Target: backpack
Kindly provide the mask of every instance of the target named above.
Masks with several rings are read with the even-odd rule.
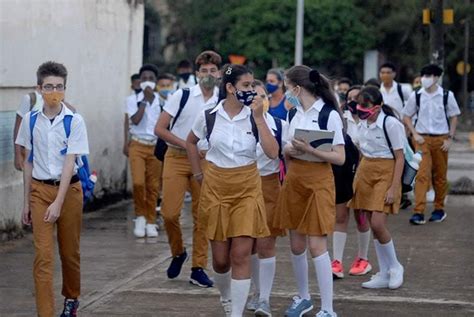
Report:
[[[449,118],[447,112],[447,107],[449,94],[449,90],[443,89],[443,104],[446,118],[448,126],[448,131],[450,128],[450,123]],[[418,114],[420,109],[421,97],[421,93],[418,91],[415,92],[416,108],[416,113],[418,119]],[[415,123],[415,127],[416,125],[416,124],[418,120]]]
[[[89,168],[89,164],[88,160],[87,155],[83,155],[76,158],[76,163],[78,167],[77,174],[81,183],[82,188],[83,192],[83,202],[85,203],[93,197],[93,193],[95,185],[95,181],[91,181],[91,173]],[[28,161],[32,163],[33,161],[33,132],[39,112],[40,111],[30,112],[30,125],[31,145],[32,147]],[[71,131],[71,126],[73,115],[64,115],[63,124],[67,140],[69,138]],[[67,151],[67,144],[66,147],[59,152],[63,155],[66,155]]]
[[[215,108],[216,107],[205,110],[205,122],[207,131],[206,138],[209,143],[209,141],[215,122],[216,118],[216,112],[212,112]],[[259,142],[259,138],[257,126],[254,119],[252,115],[250,115],[250,120],[252,128],[252,132],[255,138],[257,143]]]
[[[412,184],[406,184],[403,180],[407,177],[403,176],[411,170],[413,170],[409,164],[406,158],[404,156],[404,166],[403,171],[401,176],[402,192],[403,193],[410,192],[413,188],[412,189]],[[390,116],[386,115],[383,121],[383,129],[385,138],[387,142],[389,148],[393,156],[393,157],[395,161],[395,156],[391,141],[388,135],[388,133],[386,129],[386,120]]]
[[[406,107],[405,106],[405,102],[403,93],[401,84],[397,83],[397,91],[400,98],[402,102],[402,108]]]
[[[180,102],[178,111],[175,117],[174,118],[173,122],[169,128],[170,131],[174,126],[176,124],[177,120],[185,106],[189,98],[190,92],[189,88],[183,88],[182,91],[182,96]],[[154,154],[157,159],[161,161],[163,161],[168,147],[165,141],[160,138],[158,138],[155,147]],[[163,111],[163,108],[161,108],[161,111]]]

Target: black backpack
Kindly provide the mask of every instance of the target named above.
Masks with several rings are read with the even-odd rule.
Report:
[[[174,126],[176,124],[177,120],[185,106],[189,98],[190,92],[191,91],[187,88],[183,88],[185,89],[182,89],[182,96],[180,102],[178,111],[175,117],[174,118],[173,122],[169,128],[170,131]],[[158,137],[157,142],[155,147],[154,154],[155,156],[158,160],[163,161],[168,147],[165,141]]]
[[[205,110],[205,122],[207,131],[206,138],[209,143],[210,136],[214,127],[216,118],[216,112],[212,112],[215,108],[216,107]],[[250,115],[250,120],[252,128],[252,132],[255,138],[257,143],[259,142],[258,128],[257,127],[254,119],[252,115]]]

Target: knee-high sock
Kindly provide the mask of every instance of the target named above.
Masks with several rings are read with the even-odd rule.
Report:
[[[388,269],[396,269],[400,267],[401,265],[398,260],[394,246],[393,239],[388,242],[388,243],[384,244],[380,244],[381,249],[384,257],[388,266]]]
[[[346,242],[347,234],[348,233],[336,231],[333,234],[333,259],[338,261],[342,263],[343,255]]]
[[[308,265],[307,258],[306,251],[299,255],[292,254],[291,258],[292,260],[292,265],[295,277],[297,282],[298,290],[300,298],[305,299],[310,299],[308,282]]]
[[[214,273],[214,280],[215,284],[219,291],[221,295],[221,300],[230,300],[231,298],[231,270],[228,271],[228,272],[220,274],[221,273]]]
[[[251,257],[251,281],[253,285],[255,294],[259,294],[260,292],[260,284],[259,271],[260,273],[259,264],[259,259],[257,254],[253,254]]]
[[[381,245],[377,239],[374,239],[374,244],[377,258],[379,267],[379,271],[382,276],[387,277],[388,275],[388,271],[389,267],[384,255],[383,252]]]
[[[321,309],[327,311],[332,314],[333,312],[333,280],[331,264],[330,258],[328,252],[324,252],[326,253],[312,259],[314,263],[320,292],[321,302]]]
[[[274,279],[276,267],[276,257],[270,257],[272,258],[260,259],[260,270],[259,274],[260,278],[260,295],[259,300],[264,300],[269,302],[270,295]]]
[[[369,229],[368,231],[364,232],[357,231],[358,239],[358,257],[363,259],[366,260],[368,259],[368,249],[370,241],[370,235],[371,233]]]
[[[231,279],[231,288],[232,310],[232,317],[242,317],[245,306],[249,292],[250,288],[251,280],[249,279],[239,280]]]

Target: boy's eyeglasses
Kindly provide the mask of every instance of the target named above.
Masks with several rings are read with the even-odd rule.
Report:
[[[63,91],[65,90],[65,86],[62,84],[54,85],[50,84],[46,84],[42,86],[42,89],[46,92],[51,92],[55,90],[58,91]]]

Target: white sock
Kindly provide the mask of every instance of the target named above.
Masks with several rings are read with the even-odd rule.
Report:
[[[393,239],[388,242],[388,243],[384,244],[380,244],[381,249],[384,257],[386,261],[388,267],[386,268],[390,269],[395,268],[399,268],[401,265],[398,260],[396,254],[396,252],[394,246]]]
[[[252,254],[251,259],[251,279],[253,286],[255,295],[260,293],[260,285],[259,270],[260,272],[259,265],[259,259],[257,254]]]
[[[338,261],[342,263],[343,255],[346,242],[347,234],[348,233],[336,231],[333,234],[333,259]]]
[[[264,300],[269,302],[270,295],[274,279],[276,267],[276,257],[270,257],[272,258],[260,259],[260,270],[259,274],[260,278],[260,294],[259,301]]]
[[[227,300],[231,299],[231,270],[227,271],[229,272],[223,273],[214,273],[214,280],[215,284],[219,291],[221,295],[221,300]]]
[[[317,257],[313,258],[313,262],[315,266],[317,279],[320,292],[321,304],[321,310],[325,310],[331,314],[333,313],[333,280],[331,264],[329,253],[325,251],[325,253]]]
[[[301,299],[310,299],[308,281],[308,265],[306,251],[299,255],[292,254],[291,258],[292,260],[292,265],[294,273],[297,283],[299,295]]]
[[[388,272],[388,265],[384,255],[383,252],[381,245],[377,239],[374,239],[374,244],[377,258],[379,267],[379,271],[383,276],[387,276]]]
[[[359,248],[358,253],[358,257],[362,259],[367,260],[368,258],[368,249],[370,241],[370,235],[371,233],[370,228],[368,231],[364,232],[357,231],[358,239],[358,246]]]
[[[232,308],[232,312],[231,317],[242,317],[245,306],[249,292],[250,288],[251,280],[249,279],[239,280],[231,279],[231,290]]]

